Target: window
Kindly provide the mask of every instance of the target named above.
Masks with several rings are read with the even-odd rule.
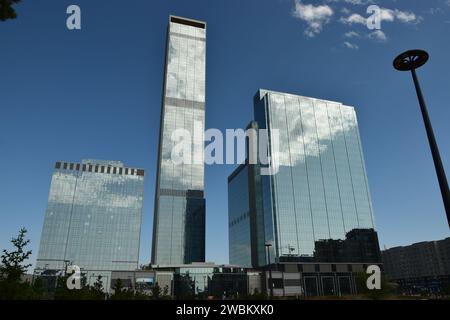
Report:
[[[175,17],[171,17],[170,20],[170,21],[174,23],[181,24],[189,26],[191,26],[199,28],[205,29],[205,24],[203,23],[198,22],[189,20],[187,20]]]
[[[283,287],[283,279],[279,278],[281,279],[272,279],[273,287],[274,288],[278,289],[282,289]],[[270,279],[269,282],[270,284]]]

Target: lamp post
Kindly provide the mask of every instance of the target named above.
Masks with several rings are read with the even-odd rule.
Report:
[[[422,50],[409,50],[396,57],[393,63],[394,69],[401,71],[411,71],[412,76],[419,102],[428,138],[433,159],[440,187],[445,209],[448,223],[450,228],[450,193],[448,184],[441,158],[432,127],[423,95],[421,89],[418,78],[416,74],[416,69],[424,65],[428,61],[429,57],[428,53]]]
[[[265,244],[266,250],[266,255],[267,265],[269,269],[269,278],[270,294],[270,298],[273,299],[273,289],[272,274],[272,270],[270,262],[270,247],[273,246],[269,243],[267,243]]]

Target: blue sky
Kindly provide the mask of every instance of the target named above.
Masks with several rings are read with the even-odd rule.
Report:
[[[141,240],[141,263],[147,263],[150,257],[154,191],[163,73],[165,34],[169,13],[207,21],[207,95],[206,128],[243,128],[252,118],[252,98],[259,87],[342,102],[356,106],[380,242],[388,247],[426,240],[436,240],[450,235],[417,101],[409,74],[392,70],[392,59],[406,48],[425,48],[431,55],[429,63],[418,72],[426,98],[445,167],[450,175],[450,98],[448,53],[450,49],[450,2],[445,0],[407,0],[387,1],[341,0],[304,1],[284,0],[147,1],[85,0],[24,0],[17,8],[19,19],[0,23],[0,167],[2,171],[0,183],[0,248],[9,247],[8,241],[23,225],[29,230],[35,262],[53,167],[56,160],[79,161],[84,158],[122,160],[126,165],[146,168],[145,202]],[[207,260],[222,263],[228,262],[227,196],[227,177],[234,167],[223,165],[206,167],[207,235]],[[382,29],[375,33],[363,25],[368,4],[379,4],[383,9]],[[69,31],[66,27],[66,8],[71,4],[80,5],[82,13],[82,31]]]

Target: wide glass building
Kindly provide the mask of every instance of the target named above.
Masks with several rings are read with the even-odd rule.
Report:
[[[36,266],[36,271],[41,274],[48,270],[65,270],[66,265],[76,265],[86,272],[97,271],[105,271],[105,278],[111,270],[134,270],[138,268],[140,237],[144,187],[144,170],[124,166],[121,162],[115,161],[84,160],[80,163],[56,162],[51,184]]]
[[[170,16],[167,34],[166,57],[162,106],[157,174],[153,228],[152,259],[152,264],[179,264],[205,261],[205,210],[204,187],[204,155],[205,97],[206,24],[200,21],[172,16]],[[172,151],[177,143],[172,140],[174,132],[181,129],[190,134],[191,148],[191,160],[180,163],[174,162],[172,158]]]
[[[247,199],[235,198],[230,196],[238,190],[247,190],[250,201],[246,206],[250,209],[250,227],[240,232],[240,238],[232,238],[231,234],[237,231],[236,225],[230,220],[230,264],[248,263],[240,257],[250,250],[252,254],[252,266],[266,265],[265,243],[271,244],[269,255],[271,263],[287,261],[318,261],[325,255],[329,259],[343,254],[338,252],[334,254],[323,250],[335,247],[340,249],[345,248],[349,262],[360,262],[372,259],[379,260],[379,248],[374,226],[372,208],[357,120],[354,108],[340,103],[295,95],[265,90],[259,90],[254,99],[255,127],[268,130],[269,142],[268,150],[269,156],[276,158],[279,166],[273,175],[261,175],[262,164],[246,165],[252,174],[245,183],[239,168],[230,176],[229,189],[229,202],[237,202],[229,206],[229,218],[238,215]],[[252,240],[242,247],[237,241],[244,238]],[[353,236],[369,232],[367,236]],[[363,243],[368,239],[371,243]]]

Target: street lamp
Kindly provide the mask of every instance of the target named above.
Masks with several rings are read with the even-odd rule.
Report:
[[[393,63],[394,69],[401,71],[411,71],[423,118],[430,146],[435,167],[438,179],[443,200],[449,226],[450,228],[450,193],[448,184],[438,148],[425,102],[415,70],[423,65],[427,62],[429,57],[428,53],[422,50],[409,50],[396,57]]]
[[[273,287],[272,276],[272,272],[270,262],[270,247],[273,245],[269,243],[265,243],[266,251],[266,255],[267,265],[269,269],[269,278],[270,294],[270,298],[273,299]]]

